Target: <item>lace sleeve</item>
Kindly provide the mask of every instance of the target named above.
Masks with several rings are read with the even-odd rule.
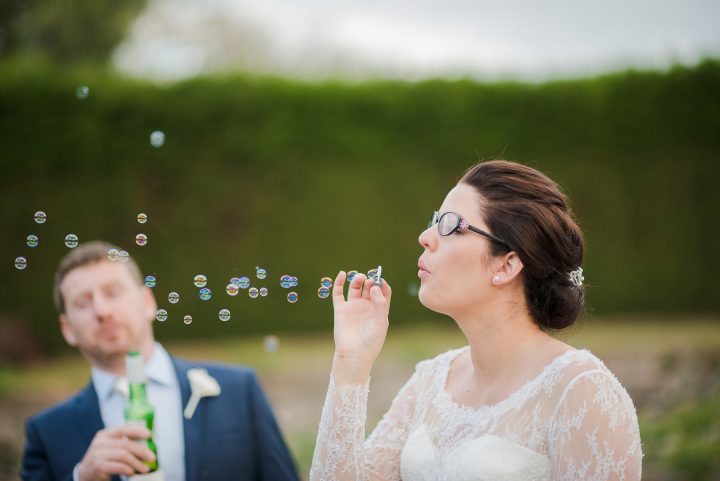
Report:
[[[554,481],[639,481],[641,477],[641,464],[642,456],[637,416],[631,399],[619,382],[608,372],[601,370],[594,370],[581,373],[569,383],[560,401],[550,430],[548,453],[553,465]]]
[[[364,385],[337,386],[331,378],[321,418],[310,474],[310,481],[350,480],[354,481],[377,480],[400,480],[400,455],[409,431],[415,411],[418,376],[417,370],[394,399],[390,409],[385,415],[367,440],[365,440],[365,429],[368,389],[369,381]]]

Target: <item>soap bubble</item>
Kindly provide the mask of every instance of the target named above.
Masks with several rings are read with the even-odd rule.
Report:
[[[129,253],[126,251],[123,250],[118,253],[118,258],[119,262],[123,263],[128,262],[129,258]]]
[[[330,289],[327,287],[323,286],[318,289],[318,297],[322,299],[324,299],[328,297],[330,293]]]
[[[168,296],[168,301],[172,304],[176,304],[179,302],[180,298],[179,294],[176,292],[170,292]]]
[[[259,295],[263,297],[266,297],[268,294],[268,289],[265,287],[263,287],[259,289]]]
[[[159,131],[153,131],[150,136],[150,142],[153,147],[159,148],[163,146],[165,142],[165,133],[161,131],[157,130]]]
[[[205,287],[207,284],[207,278],[204,274],[199,274],[194,277],[194,285],[199,288]]]
[[[249,296],[253,299],[258,297],[259,293],[258,289],[254,287],[251,287],[248,292]]]
[[[289,294],[288,292],[287,298],[288,302],[293,303],[297,302],[298,298],[298,294],[295,292],[290,292]]]
[[[332,278],[328,277],[323,277],[320,282],[321,286],[328,288],[330,288],[331,287],[333,282]]]
[[[240,278],[236,277],[232,277],[229,282],[232,284],[233,284],[238,287],[240,287],[239,286],[241,282]]]
[[[26,258],[22,257],[17,257],[15,260],[15,266],[18,270],[22,270],[26,268],[27,264],[27,262]]]
[[[227,294],[231,296],[235,296],[239,293],[238,292],[239,289],[237,285],[233,283],[231,283],[227,285],[226,290]]]
[[[152,288],[156,286],[156,277],[152,275],[149,275],[145,277],[144,283],[147,287]]]
[[[281,276],[280,284],[283,288],[287,289],[291,287],[292,285],[291,278],[292,277],[288,275],[285,275]]]
[[[219,312],[219,319],[224,322],[225,322],[229,321],[231,317],[231,312],[227,309],[221,309]]]
[[[32,248],[37,247],[39,241],[37,236],[32,234],[27,236],[26,242],[28,246]]]
[[[290,287],[297,287],[298,285],[298,278],[293,276],[290,276]]]
[[[147,243],[147,236],[144,234],[140,233],[136,235],[136,244],[141,247],[146,245]]]
[[[192,322],[192,316],[190,315],[185,315],[183,319],[183,321],[186,325],[190,325]]]
[[[34,219],[36,223],[41,224],[45,223],[47,219],[46,213],[42,211],[37,211],[34,215]]]
[[[256,267],[256,277],[261,280],[266,278],[267,274],[266,270],[264,268]]]
[[[205,287],[205,288],[200,289],[199,294],[200,299],[204,301],[210,300],[212,296],[211,290],[210,289]]]
[[[269,335],[264,337],[263,343],[265,350],[269,353],[273,353],[277,352],[279,345],[279,339],[273,335]]]
[[[370,269],[367,274],[368,279],[372,280],[374,285],[378,285],[378,286],[382,285],[383,280],[381,276],[382,274],[382,266],[378,266],[378,268]]]
[[[81,85],[76,88],[76,97],[81,100],[85,100],[89,96],[90,88],[84,85]]]
[[[352,270],[347,272],[347,282],[351,282],[357,273],[357,271],[356,270]]]
[[[162,322],[166,321],[168,317],[168,312],[164,309],[158,309],[156,313],[156,319],[161,322]]]
[[[69,248],[75,248],[78,244],[78,239],[77,235],[73,234],[68,234],[65,238],[65,245]]]
[[[238,286],[242,289],[247,289],[250,285],[250,281],[248,277],[242,277],[239,279],[239,283]]]
[[[145,224],[147,222],[148,218],[147,214],[143,213],[139,213],[137,216],[137,222],[141,224]]]
[[[107,257],[109,261],[114,262],[118,261],[119,256],[119,252],[116,248],[112,248],[108,250],[108,252]]]

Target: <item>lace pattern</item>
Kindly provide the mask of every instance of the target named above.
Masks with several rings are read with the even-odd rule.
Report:
[[[337,387],[331,379],[322,415],[310,476],[310,480],[445,480],[452,481],[470,479],[532,481],[591,481],[640,480],[642,456],[637,419],[633,403],[620,383],[598,358],[584,350],[569,351],[550,362],[537,377],[497,404],[473,408],[456,403],[445,387],[451,361],[468,348],[445,353],[417,365],[415,373],[397,395],[388,411],[370,436],[365,441],[365,418],[369,385]]]

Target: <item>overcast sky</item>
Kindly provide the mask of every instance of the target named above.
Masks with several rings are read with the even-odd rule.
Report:
[[[240,69],[305,78],[340,78],[362,79],[372,77],[409,78],[469,76],[482,79],[508,78],[535,81],[561,77],[578,77],[630,67],[663,68],[675,63],[692,64],[707,56],[720,57],[720,0],[473,0],[151,0],[145,13],[132,25],[128,36],[115,53],[115,65],[126,74],[162,80],[183,78],[206,72]]]

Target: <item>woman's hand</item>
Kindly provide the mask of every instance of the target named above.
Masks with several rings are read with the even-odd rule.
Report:
[[[351,281],[346,300],[343,293],[346,276],[345,271],[340,271],[335,280],[333,288],[335,355],[333,365],[333,374],[336,384],[359,383],[365,382],[369,376],[370,370],[382,347],[386,336],[389,322],[388,318],[391,295],[391,287],[383,280],[382,286],[373,286],[372,280],[359,273]]]

